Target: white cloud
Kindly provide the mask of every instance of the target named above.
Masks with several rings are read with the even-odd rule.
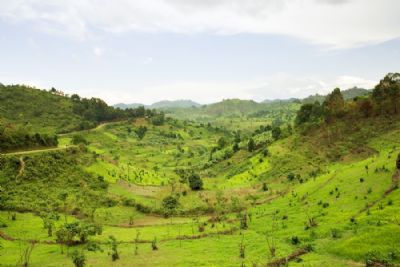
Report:
[[[325,78],[321,78],[317,76],[299,77],[285,73],[278,73],[264,78],[264,81],[259,82],[261,85],[248,90],[254,99],[260,100],[267,99],[282,99],[295,97],[298,98],[303,98],[316,93],[323,94],[328,93],[337,87],[343,90],[355,87],[370,89],[374,87],[378,82],[360,77],[345,75]]]
[[[78,1],[62,0],[55,1],[49,0],[0,0],[0,19],[16,22],[23,21],[29,21],[46,32],[58,34],[65,34],[81,40],[100,32],[122,33],[131,31],[193,33],[203,32],[214,34],[234,34],[238,33],[281,34],[302,38],[314,43],[323,44],[337,48],[344,48],[386,41],[400,36],[400,17],[398,13],[400,6],[400,1],[396,0],[243,0],[137,0],[82,0]]]
[[[93,50],[93,54],[96,56],[102,56],[104,53],[104,49],[103,49],[99,47],[94,47]]]
[[[145,58],[143,62],[144,64],[148,64],[152,63],[154,59],[152,58],[154,57],[148,57],[146,58]]]

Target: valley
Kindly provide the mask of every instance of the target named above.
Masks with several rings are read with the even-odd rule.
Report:
[[[35,88],[1,87],[2,92],[13,93],[14,101],[2,102],[2,106],[28,102],[27,95],[33,95],[42,101],[53,98],[64,107],[63,113],[73,118],[74,124],[69,126],[46,110],[37,114],[36,105],[19,106],[21,116],[1,112],[1,137],[4,149],[0,158],[0,266],[117,266],[398,266],[400,262],[400,194],[398,189],[400,170],[396,163],[400,154],[400,120],[396,109],[399,99],[386,94],[387,90],[399,90],[398,74],[388,74],[375,88],[373,92],[345,100],[340,91],[335,90],[320,103],[299,100],[260,104],[241,100],[229,100],[204,107],[179,107],[167,110],[150,110],[140,107],[123,110],[107,106],[98,100],[56,95],[52,92],[41,91],[39,96]],[[44,135],[52,137],[53,143],[41,141]],[[94,109],[79,103],[93,103]],[[27,128],[26,119],[32,124]]]

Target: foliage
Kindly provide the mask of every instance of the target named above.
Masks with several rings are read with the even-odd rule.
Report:
[[[70,256],[71,256],[73,262],[75,267],[84,267],[86,262],[86,257],[83,251],[74,250],[71,254]]]
[[[167,216],[168,217],[173,215],[176,214],[177,209],[179,205],[179,202],[177,198],[171,195],[166,197],[162,200],[162,208],[164,212],[165,216]]]
[[[188,180],[190,188],[195,191],[198,190],[202,190],[203,188],[203,182],[199,175],[196,173],[192,173],[188,176]]]
[[[249,153],[250,152],[251,152],[255,150],[255,143],[253,138],[250,138],[247,145]]]
[[[88,142],[83,135],[79,134],[74,134],[76,135],[73,135],[71,143],[75,145],[81,144],[83,144],[87,145],[88,143]]]
[[[75,94],[70,97],[62,92],[53,88],[52,90],[40,90],[33,87],[22,85],[4,85],[0,84],[0,114],[6,121],[15,125],[23,127],[30,132],[51,134],[56,133],[61,133],[92,128],[99,123],[107,121],[118,120],[130,118],[138,118],[158,116],[158,112],[143,109],[145,107],[132,108],[123,110],[108,106],[103,100],[96,98],[82,98]]]
[[[400,110],[400,73],[389,73],[384,77],[374,89],[372,95],[373,100],[378,114],[398,114]]]
[[[112,261],[115,261],[119,259],[118,244],[117,239],[112,235],[110,235],[109,238],[108,243],[110,247],[111,250],[109,254],[111,255]]]
[[[86,243],[89,236],[100,235],[102,232],[102,227],[98,225],[90,223],[86,223],[77,221],[77,222],[66,223],[59,228],[56,232],[57,239],[60,243],[64,243],[70,245],[71,245],[75,242],[77,242],[76,237],[80,243]]]
[[[135,133],[136,133],[139,139],[143,139],[147,131],[147,127],[145,126],[139,126],[136,130],[135,128]]]
[[[0,151],[8,151],[18,149],[24,149],[38,147],[50,147],[57,146],[58,142],[58,139],[56,135],[43,134],[37,133],[30,133],[25,127],[19,126],[9,123],[5,123],[0,120]]]
[[[55,151],[30,155],[23,158],[23,164],[17,156],[0,157],[0,179],[3,189],[0,193],[0,208],[24,211],[64,211],[63,204],[67,204],[68,210],[77,214],[79,213],[88,214],[90,205],[106,205],[107,201],[104,195],[108,185],[102,178],[91,174],[84,171],[80,164],[84,160],[91,160],[87,158],[79,150],[72,148],[66,151]],[[61,192],[67,193],[65,199],[58,199]]]

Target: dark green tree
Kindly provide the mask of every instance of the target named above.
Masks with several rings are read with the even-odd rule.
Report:
[[[71,257],[75,267],[83,267],[85,266],[86,258],[85,253],[84,255],[83,251],[74,250],[71,254]]]
[[[390,73],[385,76],[373,90],[372,97],[375,103],[378,114],[398,114],[400,110],[400,73]]]
[[[255,150],[255,143],[253,139],[254,138],[250,138],[248,142],[248,151],[251,152]]]
[[[227,143],[226,139],[224,137],[220,137],[218,140],[217,145],[218,143],[218,148],[221,149],[225,147]]]
[[[233,152],[235,152],[239,151],[240,147],[239,149],[239,144],[236,142],[235,142],[232,147]]]
[[[273,127],[271,132],[273,139],[278,140],[281,136],[282,132],[280,127],[278,125],[277,127]]]
[[[113,235],[110,235],[109,238],[108,243],[110,247],[111,250],[109,254],[111,255],[112,261],[115,261],[119,259],[118,244],[117,240],[116,239]]]
[[[162,202],[162,208],[165,216],[168,217],[169,217],[175,214],[179,204],[178,199],[171,195],[166,197],[165,197]]]
[[[189,185],[191,189],[195,191],[198,190],[202,190],[203,188],[203,182],[199,175],[195,173],[191,173],[188,178]]]
[[[139,126],[136,130],[135,128],[135,132],[140,140],[143,139],[147,131],[147,127],[145,126]]]
[[[345,106],[346,104],[343,96],[339,88],[335,88],[332,92],[332,93],[328,94],[323,104],[325,111],[327,120],[334,118],[332,117],[339,117],[343,115],[345,111]]]

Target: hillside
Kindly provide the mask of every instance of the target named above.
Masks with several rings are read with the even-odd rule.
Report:
[[[189,111],[205,109],[216,117],[209,123],[160,117],[162,113],[151,116],[110,122],[94,129],[58,135],[59,151],[46,150],[23,154],[5,154],[0,157],[0,236],[2,264],[15,265],[24,251],[33,249],[28,260],[30,266],[73,266],[75,252],[80,254],[89,266],[335,266],[395,266],[399,264],[400,225],[397,216],[400,211],[400,193],[398,189],[400,177],[400,83],[399,74],[388,74],[367,97],[347,100],[338,88],[325,97],[323,103],[279,103],[258,104],[252,101],[226,100],[224,105],[185,109]],[[235,115],[229,118],[226,110],[231,108]]]
[[[0,152],[26,148],[57,146],[57,134],[93,128],[103,122],[127,119],[133,119],[145,116],[149,118],[158,116],[158,112],[146,110],[142,107],[122,110],[108,106],[103,100],[96,98],[87,99],[81,98],[75,94],[70,97],[61,92],[53,88],[48,91],[34,88],[22,85],[11,85],[7,86],[0,84]]]
[[[93,123],[84,119],[73,111],[73,103],[69,98],[47,91],[25,86],[12,85],[10,86],[0,86],[0,118],[6,121],[17,125],[21,125],[35,132],[43,132],[47,133],[62,132],[80,129],[83,125]]]

